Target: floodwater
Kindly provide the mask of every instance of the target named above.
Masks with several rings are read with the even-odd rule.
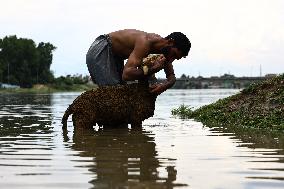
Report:
[[[157,98],[155,116],[144,121],[142,131],[134,130],[130,128],[110,128],[100,129],[96,127],[92,130],[74,130],[70,117],[68,123],[68,132],[63,132],[61,128],[61,118],[66,108],[81,93],[28,94],[0,94],[0,189],[21,188],[69,188],[166,188],[221,189],[259,189],[284,188],[284,135],[271,134],[232,128],[209,128],[193,120],[182,120],[171,115],[171,110],[183,104],[196,108],[236,93],[239,90],[217,89],[208,90],[168,90]]]

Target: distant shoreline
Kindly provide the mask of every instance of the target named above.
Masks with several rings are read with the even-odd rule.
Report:
[[[45,85],[41,84],[37,84],[30,88],[0,88],[0,94],[17,93],[45,93],[64,92],[77,92],[89,90],[96,88],[98,86],[91,84],[82,84],[64,85],[58,86],[53,84],[49,84]]]

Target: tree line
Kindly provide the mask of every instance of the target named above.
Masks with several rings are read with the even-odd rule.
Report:
[[[37,45],[33,40],[24,38],[19,38],[15,35],[11,36],[7,36],[0,40],[0,83],[5,83],[17,85],[21,87],[32,87],[32,85],[37,83],[44,84],[52,82],[54,80],[54,76],[50,68],[52,61],[53,56],[52,52],[57,48],[49,42],[47,43],[41,42]]]

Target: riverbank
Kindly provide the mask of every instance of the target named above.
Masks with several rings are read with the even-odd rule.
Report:
[[[236,126],[248,128],[262,129],[276,131],[284,131],[284,74],[278,76],[256,84],[253,84],[243,90],[237,94],[224,99],[219,100],[215,103],[204,106],[193,111],[189,106],[182,105],[178,108],[172,110],[172,114],[184,118],[191,118],[201,122],[205,125],[211,127],[222,126],[220,127],[232,126]]]
[[[64,85],[60,85],[48,84],[46,85],[38,84],[36,85],[35,85],[31,88],[0,88],[0,93],[46,93],[61,92],[80,91],[84,91],[96,88],[96,85],[90,84],[80,84]]]

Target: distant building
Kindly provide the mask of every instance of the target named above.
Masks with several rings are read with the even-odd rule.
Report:
[[[253,83],[259,82],[269,78],[272,77],[276,76],[276,74],[268,74],[264,77],[236,77],[233,75],[229,74],[225,74],[219,77],[215,76],[209,77],[205,77],[199,76],[195,78],[184,75],[183,74],[181,78],[177,78],[176,82],[173,88],[178,89],[199,89],[208,88],[212,89],[219,88],[238,88],[236,89],[244,88],[248,86]]]
[[[225,74],[221,76],[219,77],[221,78],[235,78],[235,76],[230,74]]]
[[[269,77],[268,78],[277,76],[277,74],[266,74],[265,77]]]

